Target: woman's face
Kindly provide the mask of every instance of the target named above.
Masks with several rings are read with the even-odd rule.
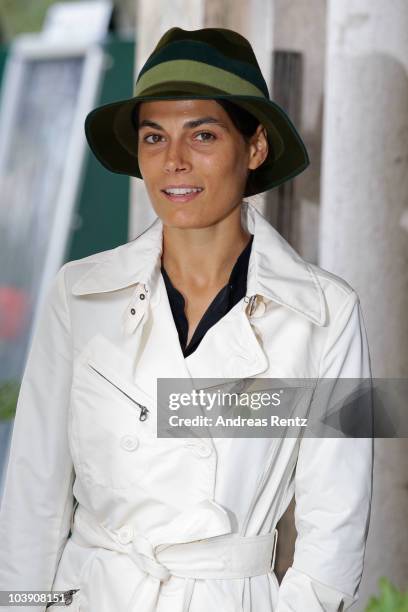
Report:
[[[138,152],[139,165],[153,208],[164,224],[175,227],[192,228],[206,227],[220,221],[241,203],[248,172],[262,163],[267,154],[267,142],[264,128],[259,126],[249,145],[235,127],[225,110],[213,100],[199,100],[176,100],[145,102],[140,104],[139,113]]]

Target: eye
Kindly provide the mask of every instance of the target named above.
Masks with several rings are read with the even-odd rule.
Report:
[[[153,142],[148,140],[150,138],[155,138],[159,139],[162,137],[158,134],[149,134],[143,138],[143,141],[148,143],[149,144],[154,144],[158,142],[160,140],[154,140]]]
[[[202,142],[208,142],[216,139],[216,136],[213,134],[209,132],[201,132],[197,134],[197,138],[199,136],[205,136],[207,137],[203,139]]]

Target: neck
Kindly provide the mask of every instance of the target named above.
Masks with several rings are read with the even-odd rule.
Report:
[[[219,222],[208,227],[188,229],[163,226],[163,243],[162,264],[170,277],[178,286],[197,290],[221,287],[227,283],[232,269],[238,257],[249,242],[251,235],[241,224],[241,211],[239,205],[225,218]]]

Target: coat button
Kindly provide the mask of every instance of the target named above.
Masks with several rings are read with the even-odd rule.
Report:
[[[135,315],[136,314],[136,310],[133,308],[132,307],[130,311],[132,315]]]
[[[143,300],[144,300],[146,296],[145,295],[144,293],[141,293],[139,296],[140,299]]]
[[[128,525],[126,525],[119,529],[118,534],[118,539],[120,543],[125,545],[131,542],[133,538],[133,530],[132,526]]]
[[[210,456],[212,453],[212,449],[208,446],[204,445],[200,445],[196,447],[195,452],[197,455],[197,456],[205,458]]]
[[[135,436],[130,435],[126,435],[121,438],[120,444],[123,449],[127,451],[133,451],[138,447],[139,441],[137,437]]]
[[[259,316],[261,316],[265,313],[266,309],[266,306],[264,301],[261,301],[256,311]]]
[[[259,296],[259,299],[256,300],[255,307],[253,311],[251,317],[256,318],[262,316],[263,316],[266,310],[266,306],[262,296]]]

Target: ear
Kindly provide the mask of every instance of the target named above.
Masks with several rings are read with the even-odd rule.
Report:
[[[250,170],[254,170],[262,164],[266,158],[269,150],[267,136],[266,131],[263,125],[259,124],[254,134],[251,138],[249,148],[249,158],[248,167]]]

